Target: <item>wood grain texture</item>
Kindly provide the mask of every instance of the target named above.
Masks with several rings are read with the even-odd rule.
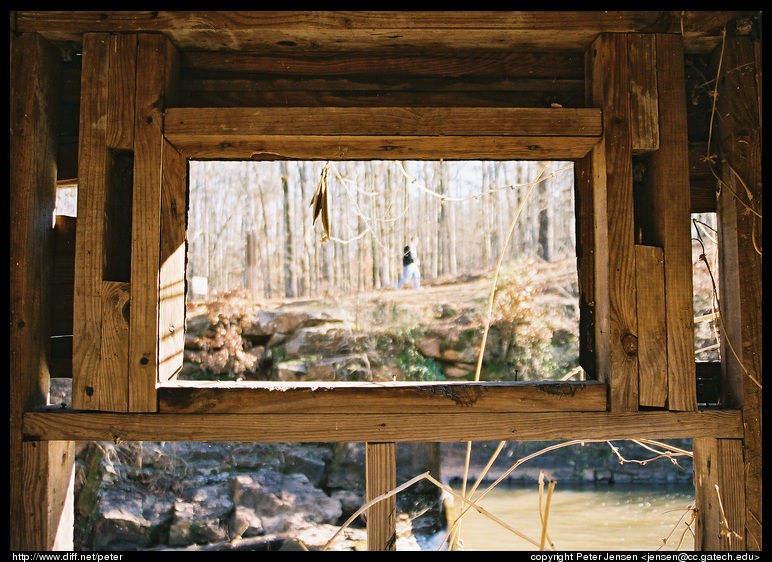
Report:
[[[211,135],[241,139],[271,135],[360,136],[542,136],[550,137],[573,136],[600,137],[602,130],[601,111],[595,108],[438,108],[434,107],[400,108],[389,107],[349,108],[329,107],[322,108],[170,108],[165,115],[164,134],[170,142],[177,144],[180,138],[192,135],[203,137]]]
[[[54,234],[52,219],[55,205],[57,128],[60,87],[60,64],[57,50],[39,36],[27,35],[11,40],[10,59],[10,196],[10,311],[9,337],[10,341],[9,388],[10,470],[10,550],[44,550],[52,547],[58,528],[51,528],[52,519],[63,514],[62,496],[53,490],[61,484],[59,475],[49,473],[48,464],[57,460],[50,455],[65,447],[38,447],[23,443],[22,415],[24,411],[46,405],[49,386],[47,355],[50,347]]]
[[[165,96],[170,89],[169,81],[173,79],[177,53],[164,35],[142,34],[138,37],[137,66],[134,190],[132,218],[131,308],[129,347],[129,410],[134,411],[155,411],[159,363],[159,285],[161,225],[162,159],[163,139],[163,116]]]
[[[639,391],[639,405],[663,408],[667,405],[668,389],[667,364],[667,337],[665,317],[665,287],[664,258],[661,248],[650,246],[636,245],[636,276],[638,323]]]
[[[742,439],[723,439],[699,438],[694,440],[693,445],[695,480],[695,505],[700,515],[696,529],[695,546],[696,550],[715,551],[737,551],[758,550],[755,545],[747,545],[745,541],[745,481],[742,458]]]
[[[385,443],[368,443],[365,448],[366,458],[366,495],[365,500],[368,502],[381,495],[389,492],[397,486],[396,453],[396,446],[395,442]],[[396,551],[396,495],[392,495],[367,508],[367,551]]]
[[[689,149],[687,131],[683,51],[679,38],[674,36],[657,36],[657,80],[659,91],[660,147],[649,159],[651,180],[651,216],[654,227],[651,233],[651,244],[663,248],[665,264],[665,279],[668,374],[668,409],[686,411],[696,410],[695,349],[693,289],[693,272],[691,242],[691,203],[689,183]]]
[[[659,103],[657,81],[656,38],[651,34],[628,34],[630,93],[632,154],[641,154],[657,150],[659,146]]]
[[[366,159],[373,158],[436,159],[513,158],[536,159],[570,159],[583,157],[601,137],[601,113],[598,109],[484,108],[397,108],[392,107],[356,108],[215,108],[193,109],[171,108],[165,113],[164,136],[189,158],[252,159]]]
[[[88,34],[83,41],[83,69],[82,73],[79,157],[78,206],[75,261],[75,283],[73,321],[73,371],[72,404],[80,409],[127,411],[126,401],[111,402],[104,392],[112,385],[125,388],[127,382],[107,377],[101,354],[102,324],[102,289],[105,254],[103,232],[110,163],[110,156],[106,141],[106,134],[108,114],[109,36],[105,34]]]
[[[136,82],[137,34],[123,34],[110,36],[110,46],[108,52],[110,72],[108,80],[108,110],[110,117],[107,122],[106,143],[111,149],[133,150],[134,138],[134,121]]]
[[[623,35],[603,34],[592,44],[588,72],[591,77],[591,97],[593,105],[603,108],[603,120],[604,136],[596,156],[595,168],[605,174],[605,205],[595,206],[596,248],[596,266],[609,269],[603,275],[604,283],[596,276],[595,302],[603,300],[608,303],[608,331],[604,333],[602,327],[607,321],[600,316],[600,310],[596,305],[596,323],[600,323],[601,333],[597,335],[597,341],[608,341],[607,372],[599,372],[600,379],[609,383],[609,406],[612,411],[633,411],[638,409],[638,386],[637,327],[632,176],[632,146],[630,126],[630,112],[627,38]],[[600,253],[599,247],[607,239],[607,261]]]
[[[569,160],[584,157],[598,141],[599,137],[576,136],[558,137],[514,136],[461,136],[447,135],[440,138],[432,136],[412,136],[408,137],[363,135],[359,136],[307,135],[276,135],[242,138],[229,135],[189,136],[174,138],[174,146],[189,158],[201,159],[284,160],[290,159],[311,160],[360,160],[377,159],[432,160],[506,159]]]
[[[732,38],[727,41],[719,84],[718,114],[725,116],[720,124],[718,146],[721,159],[721,251],[726,260],[721,263],[721,296],[722,326],[726,335],[722,344],[722,358],[726,356],[726,403],[741,404],[745,423],[744,456],[746,512],[746,548],[754,550],[762,550],[762,379],[763,375],[762,288],[762,189],[761,80],[761,60],[760,45],[744,39]],[[714,67],[719,63],[717,52]]]
[[[390,414],[365,414],[358,409],[331,414],[177,414],[74,412],[61,409],[44,412],[25,412],[23,420],[23,429],[26,440],[139,441],[233,441],[256,442],[387,442],[412,441],[423,442],[508,440],[515,441],[594,439],[674,439],[712,436],[718,438],[741,438],[743,433],[740,411],[670,412],[634,412],[616,413],[594,412],[494,413],[469,413],[460,408],[456,413]]]
[[[161,197],[161,225],[159,286],[159,366],[158,381],[163,383],[173,379],[181,369],[183,364],[185,319],[186,231],[187,203],[187,160],[164,139],[163,146],[163,155]]]
[[[20,11],[12,13],[12,28],[19,32],[32,31],[44,34],[49,40],[77,42],[85,31],[116,32],[150,31],[164,33],[181,49],[265,51],[312,50],[347,51],[353,50],[410,51],[425,49],[493,49],[507,51],[521,50],[583,53],[600,32],[621,33],[639,32],[676,34],[683,37],[689,52],[708,53],[720,43],[722,30],[727,20],[739,17],[758,18],[758,12],[670,11],[270,11],[101,11]]]
[[[467,383],[445,382],[413,383],[224,383],[200,381],[190,382],[182,381],[159,388],[159,412],[168,413],[326,413],[345,412],[378,413],[523,412],[558,411],[606,411],[606,386],[600,383],[590,382],[496,383]]]

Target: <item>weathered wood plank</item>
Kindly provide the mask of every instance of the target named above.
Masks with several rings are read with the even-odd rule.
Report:
[[[756,546],[750,546],[745,544],[745,478],[743,470],[743,442],[739,439],[724,439],[698,438],[693,441],[695,497],[696,507],[700,515],[696,529],[695,546],[697,550],[712,551],[736,551],[757,550]]]
[[[636,302],[632,160],[627,37],[623,35],[602,34],[593,44],[588,55],[591,106],[603,108],[604,136],[599,150],[593,152],[593,173],[605,170],[606,205],[596,205],[594,223],[601,232],[596,234],[596,265],[609,269],[602,279],[596,278],[594,299],[596,303],[596,342],[605,339],[608,343],[608,359],[595,359],[601,363],[607,363],[607,369],[598,372],[599,379],[609,383],[609,408],[615,412],[636,410],[638,406],[638,375]],[[598,315],[606,305],[597,305],[602,300],[608,301],[608,321]],[[607,262],[597,244],[605,239],[608,243]],[[608,325],[608,331],[603,331],[603,325]]]
[[[52,447],[23,443],[23,411],[46,405],[49,385],[49,375],[46,357],[51,334],[51,311],[54,232],[51,222],[55,205],[58,112],[61,89],[59,52],[35,33],[11,37],[10,54],[10,204],[10,320],[9,413],[10,547],[12,551],[71,550],[72,534],[60,529],[58,522],[71,523],[73,519],[72,503],[65,502],[72,471],[71,443],[60,443]]]
[[[482,159],[567,160],[584,157],[597,142],[600,137],[544,137],[458,136],[428,137],[422,136],[400,137],[366,136],[291,136],[275,135],[264,137],[257,136],[246,139],[226,135],[219,137],[212,135],[205,138],[192,136],[176,140],[175,147],[189,158],[198,159],[227,159],[272,160],[296,159],[317,160],[407,159],[418,160],[455,159],[459,160]]]
[[[659,122],[655,35],[651,34],[628,34],[630,93],[632,150],[634,154],[647,153],[659,149]]]
[[[24,505],[24,519],[13,519],[12,529],[26,528],[26,536],[19,538],[12,536],[12,550],[28,551],[73,550],[74,499],[73,472],[76,443],[69,441],[43,443],[21,443],[21,455],[18,464],[23,467],[22,479],[18,483]]]
[[[664,351],[667,344],[665,313],[664,259],[662,248],[651,246],[636,245],[636,276],[638,323],[639,395],[639,405],[662,408],[666,406],[668,394],[667,355]]]
[[[605,149],[599,143],[583,158],[574,163],[575,178],[575,213],[577,228],[576,248],[579,297],[579,362],[590,380],[607,380],[609,355],[607,334],[609,317],[607,292],[608,282],[608,242],[607,229],[601,227],[606,209]]]
[[[657,35],[657,80],[659,91],[660,147],[649,159],[649,172],[651,177],[650,210],[652,229],[648,234],[651,244],[663,248],[665,264],[665,307],[667,332],[668,408],[672,410],[688,411],[697,409],[696,397],[693,287],[693,274],[691,242],[691,205],[689,179],[689,151],[687,131],[683,52],[680,39],[676,36]]]
[[[579,439],[669,439],[703,437],[742,438],[742,417],[740,411],[668,412],[626,412],[622,413],[590,412],[496,413],[469,413],[460,405],[455,413],[427,414],[374,414],[362,413],[361,408],[328,414],[179,414],[74,412],[59,408],[44,412],[25,412],[23,420],[23,432],[27,440],[130,441],[233,441],[256,442],[382,442],[419,441],[423,442],[507,440],[518,441]]]
[[[176,145],[186,138],[210,136],[243,139],[272,135],[357,136],[489,136],[600,137],[602,130],[601,111],[596,108],[438,108],[430,107],[408,108],[378,107],[372,108],[290,108],[169,108],[165,115],[164,132],[169,141]]]
[[[122,411],[127,411],[129,389],[128,384],[128,366],[127,362],[129,345],[130,286],[127,282],[103,281],[100,293],[102,300],[102,315],[101,338],[97,343],[100,347],[100,364],[104,366],[104,383],[100,390],[100,401],[104,404],[119,404],[124,405]]]
[[[493,50],[479,47],[471,50],[394,52],[385,57],[383,52],[365,51],[286,51],[281,54],[258,52],[217,52],[209,50],[190,50],[181,54],[182,80],[216,76],[218,81],[232,77],[253,77],[270,90],[321,89],[340,90],[363,89],[436,89],[427,85],[443,78],[451,89],[476,89],[475,84],[485,79],[492,89],[517,90],[543,80],[558,82],[565,80],[583,81],[584,73],[582,55],[569,53],[548,53],[536,50],[530,52]]]
[[[107,145],[113,149],[133,150],[134,136],[134,115],[135,107],[137,40],[136,34],[123,34],[110,36],[110,46],[108,52],[110,73],[108,80],[108,110],[110,117],[107,122]]]
[[[717,212],[718,180],[710,165],[707,143],[699,142],[689,142],[689,174],[691,201],[691,213]]]
[[[393,441],[389,443],[366,443],[366,491],[365,498],[367,502],[394,489],[397,485],[396,454],[396,445]],[[367,551],[396,551],[396,495],[392,495],[367,508]]]
[[[109,49],[110,39],[107,34],[87,34],[83,40],[83,63],[81,91],[78,197],[78,214],[76,238],[74,308],[73,315],[73,369],[72,402],[79,409],[126,411],[125,395],[116,402],[109,401],[117,397],[110,394],[111,387],[126,388],[126,380],[119,380],[120,367],[102,363],[102,333],[103,279],[106,249],[103,234],[110,173],[110,153],[106,143],[108,112]]]
[[[250,90],[230,89],[226,83],[222,91],[184,89],[181,93],[177,107],[199,107],[203,108],[226,107],[451,107],[547,108],[556,103],[565,108],[583,108],[584,81],[578,81],[574,83],[534,82],[526,83],[523,90],[506,90],[494,87],[490,89],[456,88],[446,89],[442,84],[433,84],[433,90],[419,90],[397,91],[387,88],[364,90],[360,89],[346,90],[305,90],[298,87],[286,90],[280,90],[272,88],[260,89],[261,84],[256,84]],[[486,84],[476,84],[475,88],[484,88]],[[190,88],[187,84],[182,83],[181,87]]]
[[[16,31],[35,31],[43,33],[51,40],[77,42],[85,31],[120,32],[151,31],[166,34],[182,49],[282,51],[293,50],[325,50],[336,51],[359,50],[481,49],[584,52],[599,33],[659,32],[682,35],[691,52],[707,53],[719,44],[726,21],[738,17],[759,17],[757,12],[680,11],[308,11],[102,11],[17,11],[13,20]]]
[[[181,369],[183,364],[185,315],[186,238],[187,196],[187,160],[164,139],[163,148],[163,164],[161,194],[161,226],[159,314],[159,381],[163,383],[173,379]]]
[[[133,209],[132,215],[131,304],[129,344],[129,411],[156,411],[156,386],[159,374],[159,284],[161,225],[163,118],[166,96],[170,90],[169,83],[176,68],[176,51],[165,36],[152,34],[140,34],[138,38],[137,59],[136,111]]]
[[[416,159],[447,158],[471,159],[478,158],[569,159],[583,157],[598,140],[601,132],[600,111],[595,109],[411,108],[326,108],[170,108],[166,113],[164,136],[189,158],[248,159],[343,159],[394,158]]]
[[[439,413],[463,411],[479,412],[606,411],[606,385],[594,382],[494,383],[463,383],[447,382],[425,383],[291,383],[208,383],[204,381],[181,382],[159,388],[159,412],[168,413],[334,413],[340,411],[360,411],[364,413]]]
[[[720,264],[720,298],[722,318],[722,358],[726,358],[722,403],[741,405],[745,423],[744,454],[745,458],[746,546],[749,550],[762,550],[762,354],[764,345],[762,331],[762,188],[761,81],[761,61],[760,46],[751,41],[730,38],[721,61],[722,72],[719,76],[717,113],[723,117],[719,126],[719,142],[721,189],[719,200]],[[713,68],[718,68],[719,60],[716,52]]]

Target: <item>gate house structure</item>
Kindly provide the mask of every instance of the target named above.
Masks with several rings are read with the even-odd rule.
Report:
[[[366,442],[367,497],[371,498],[396,487],[396,442],[693,438],[697,550],[762,550],[761,93],[761,12],[708,11],[504,12],[276,12],[10,11],[10,550],[72,550],[74,448],[77,441]],[[352,159],[441,159],[570,160],[575,164],[581,363],[591,381],[565,383],[335,383],[323,388],[259,383],[178,383],[184,341],[187,161],[191,160]],[[690,213],[716,211],[719,223],[721,363],[696,363],[694,347]],[[369,508],[367,530],[369,550],[395,549],[394,497]],[[78,217],[53,217],[57,185],[78,185]],[[72,377],[72,406],[46,406],[50,377]]]

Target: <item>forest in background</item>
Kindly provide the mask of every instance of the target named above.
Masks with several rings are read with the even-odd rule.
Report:
[[[236,291],[254,299],[333,296],[393,287],[400,275],[402,248],[415,235],[422,276],[431,279],[494,271],[501,256],[504,263],[528,254],[547,260],[575,255],[573,163],[567,162],[491,161],[283,161],[253,162],[191,161],[189,174],[188,261],[189,297],[204,298]],[[316,194],[325,199],[329,218],[329,233],[323,229],[323,220],[315,220],[312,205]]]

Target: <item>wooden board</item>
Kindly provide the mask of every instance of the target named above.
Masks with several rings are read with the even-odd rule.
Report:
[[[179,150],[191,158],[250,159],[308,159],[427,158],[468,159],[497,157],[501,159],[570,159],[584,156],[601,137],[601,114],[598,109],[490,108],[457,108],[420,107],[414,108],[376,107],[365,108],[313,107],[309,108],[170,108],[165,115],[164,136]]]
[[[66,501],[72,494],[73,443],[32,444],[23,442],[23,411],[46,405],[49,386],[47,352],[51,334],[51,317],[53,288],[54,234],[52,219],[55,205],[58,103],[62,85],[59,52],[39,36],[28,34],[11,40],[10,59],[10,184],[10,301],[9,430],[9,477],[10,549],[14,551],[71,550],[73,517],[72,502]]]
[[[638,412],[610,413],[604,412],[482,413],[466,412],[462,405],[453,413],[409,413],[377,414],[363,413],[363,404],[337,413],[285,414],[161,414],[141,413],[121,414],[67,411],[63,409],[24,413],[23,428],[27,440],[130,441],[233,441],[256,442],[387,442],[412,441],[423,442],[507,440],[514,441],[552,440],[669,439],[704,437],[741,438],[743,431],[740,411],[672,412]]]
[[[396,453],[396,445],[393,441],[388,443],[366,443],[366,489],[365,500],[368,502],[381,495],[390,492],[397,486]],[[396,495],[391,495],[379,501],[367,509],[367,541],[368,551],[396,551]]]
[[[223,383],[200,381],[180,381],[173,385],[167,385],[159,389],[159,411],[166,413],[329,413],[348,411],[360,411],[364,413],[401,413],[487,412],[601,411],[606,411],[606,386],[596,382],[491,383],[443,382],[405,383]]]
[[[682,94],[685,88],[682,44],[678,37],[657,35],[657,81],[659,90],[660,148],[650,157],[651,190],[652,244],[663,248],[665,281],[668,373],[668,409],[686,411],[696,410],[695,348],[691,237],[691,203],[689,181],[689,150],[687,134],[686,104]]]
[[[163,148],[163,164],[161,194],[161,236],[159,284],[159,323],[158,344],[159,352],[158,380],[161,385],[175,378],[183,366],[185,314],[185,281],[187,257],[186,235],[187,199],[187,160],[164,139]]]
[[[596,275],[593,299],[596,304],[596,341],[608,341],[608,350],[596,350],[596,361],[599,366],[598,378],[609,384],[609,409],[615,412],[638,410],[637,316],[636,311],[635,260],[633,228],[634,222],[632,180],[632,149],[631,142],[627,39],[625,35],[602,34],[593,44],[588,55],[588,78],[591,82],[590,97],[592,105],[603,108],[603,122],[604,136],[598,149],[593,151],[592,174],[605,174],[606,203],[594,206],[596,268],[608,268],[600,275]],[[608,314],[607,318],[600,317],[601,312]],[[602,184],[595,184],[602,190]]]
[[[131,286],[131,314],[129,332],[129,411],[156,411],[156,389],[159,373],[159,281],[160,277],[162,172],[163,126],[164,99],[170,91],[169,83],[175,72],[177,54],[169,41],[163,35],[143,34],[138,37],[137,66],[134,189],[132,219]]]
[[[667,401],[668,393],[667,360],[667,338],[665,314],[664,258],[661,248],[650,246],[636,245],[636,276],[638,323],[639,395],[640,406],[665,408]]]

